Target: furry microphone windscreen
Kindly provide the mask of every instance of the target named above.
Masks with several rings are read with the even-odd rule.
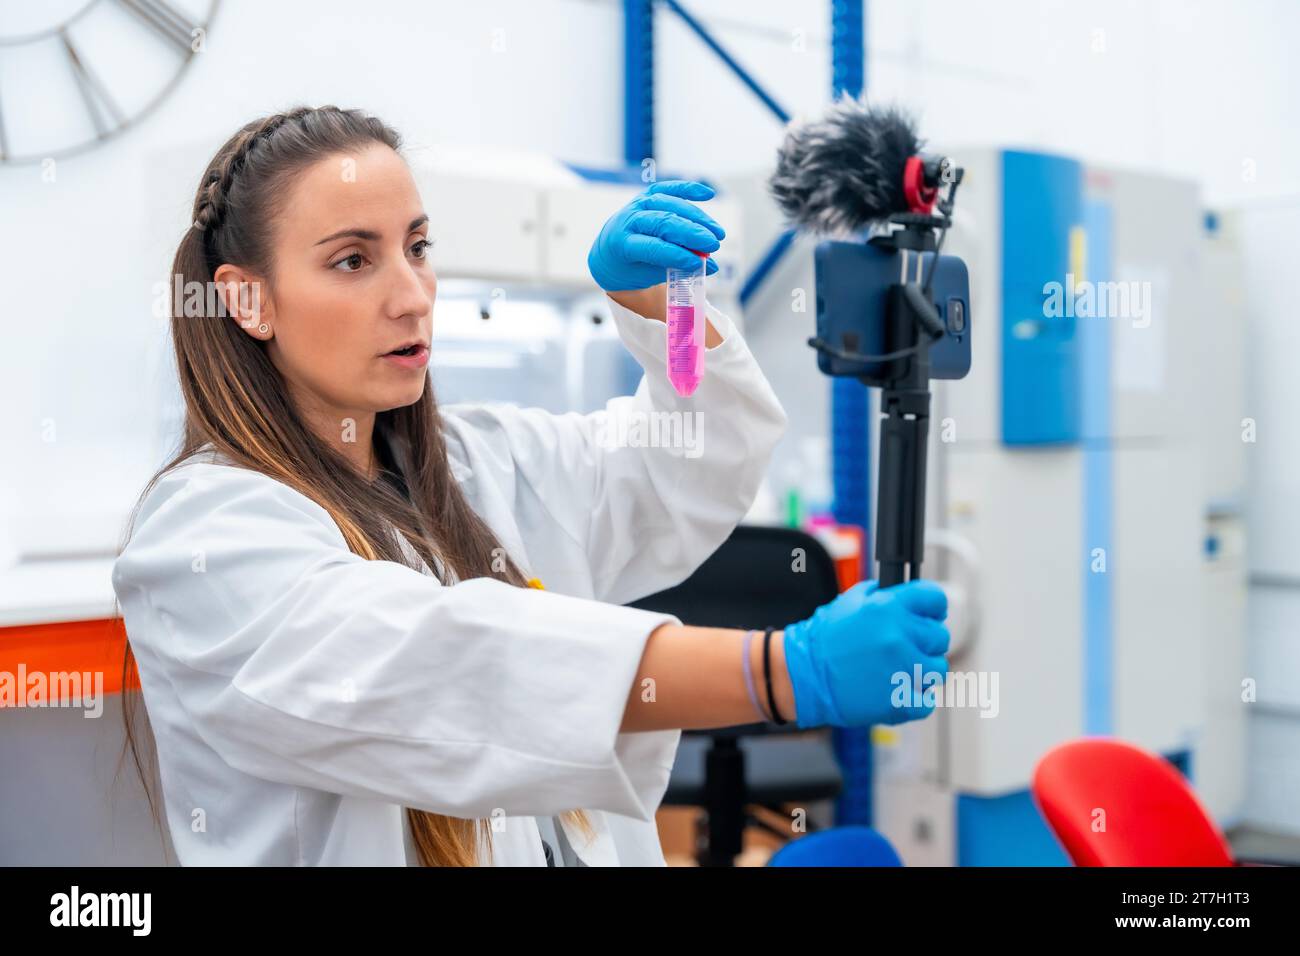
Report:
[[[903,189],[903,172],[907,159],[920,153],[923,143],[917,137],[911,118],[895,107],[868,107],[864,102],[843,93],[823,118],[792,126],[778,152],[776,168],[769,181],[770,192],[791,224],[811,232],[830,235],[851,234],[888,219],[892,214],[909,210]]]

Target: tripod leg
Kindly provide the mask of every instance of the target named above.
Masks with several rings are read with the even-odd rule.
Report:
[[[900,417],[887,412],[881,422],[877,500],[877,522],[876,555],[878,563],[878,578],[880,587],[887,587],[903,582],[907,557],[904,499],[909,485],[908,462],[910,457],[908,428]]]
[[[879,585],[885,588],[919,576],[924,544],[925,494],[929,391],[885,389],[882,394],[883,416],[880,435],[876,554],[879,565]]]
[[[928,444],[928,406],[930,397],[928,391],[925,395],[926,412],[913,417],[913,443],[915,459],[913,470],[913,484],[910,490],[911,496],[909,501],[910,527],[907,545],[909,557],[909,579],[919,579],[924,555],[924,543]]]

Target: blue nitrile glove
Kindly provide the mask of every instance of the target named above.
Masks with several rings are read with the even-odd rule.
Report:
[[[875,724],[895,724],[924,717],[934,708],[919,702],[932,672],[939,674],[939,692],[947,672],[946,654],[950,637],[946,626],[947,598],[933,581],[916,580],[881,590],[876,581],[860,582],[820,608],[809,619],[786,627],[784,634],[785,659],[794,692],[797,725],[802,728],[820,726],[863,727]],[[922,684],[915,687],[915,666],[921,666]]]
[[[689,250],[710,253],[716,251],[725,235],[723,228],[692,202],[707,200],[716,195],[712,188],[700,182],[668,180],[654,183],[610,218],[594,241],[588,256],[588,264],[592,277],[601,288],[607,291],[644,289],[665,282],[667,267],[698,270],[700,259]],[[706,261],[707,274],[713,274],[718,268],[711,258]]]

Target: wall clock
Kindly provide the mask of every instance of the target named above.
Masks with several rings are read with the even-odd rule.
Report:
[[[143,118],[171,92],[195,57],[206,54],[209,28],[221,0],[42,0],[36,3],[7,2],[0,20],[0,161],[11,164],[34,163],[77,154],[106,142]]]

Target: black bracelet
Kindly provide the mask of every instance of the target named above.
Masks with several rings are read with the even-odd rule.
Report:
[[[779,726],[788,723],[781,716],[775,704],[772,684],[770,664],[770,640],[774,629],[771,625],[765,628],[764,639],[764,651],[763,655],[766,689],[770,711],[774,723]]]

